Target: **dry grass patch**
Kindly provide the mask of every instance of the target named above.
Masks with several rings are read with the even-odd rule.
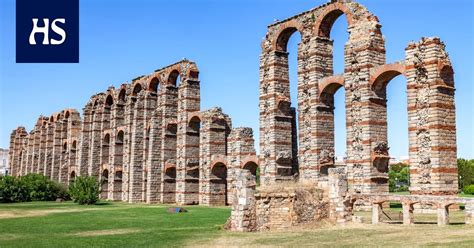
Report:
[[[100,236],[111,235],[115,235],[128,234],[141,232],[141,229],[129,228],[123,228],[125,229],[121,229],[101,230],[97,230],[80,232],[73,234],[74,236],[87,237]]]
[[[305,246],[316,247],[339,246],[362,247],[401,247],[405,246],[410,247],[418,247],[434,245],[441,246],[445,246],[454,244],[459,247],[468,247],[474,244],[474,226],[450,226],[442,228],[432,225],[416,225],[408,227],[400,225],[386,224],[377,225],[361,224],[350,224],[343,226],[329,226],[311,230],[299,228],[283,231],[277,231],[253,233],[235,233],[227,232],[220,237],[201,246],[212,247],[289,247]],[[191,247],[200,247],[194,244],[190,244]]]
[[[95,211],[99,210],[101,211],[114,210],[117,208],[111,207],[101,207],[99,208],[92,205],[88,208],[73,206],[61,207],[46,209],[4,209],[0,210],[0,219],[20,218],[27,217],[33,217],[44,216],[52,214],[63,213],[70,213],[90,211]],[[132,208],[135,206],[125,206],[120,208],[123,209]]]

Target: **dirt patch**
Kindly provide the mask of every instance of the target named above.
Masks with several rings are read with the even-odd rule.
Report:
[[[133,233],[137,233],[141,231],[142,230],[138,229],[129,228],[127,229],[120,229],[102,230],[98,230],[90,231],[80,232],[73,234],[74,236],[89,237],[96,236],[115,235],[128,234]]]

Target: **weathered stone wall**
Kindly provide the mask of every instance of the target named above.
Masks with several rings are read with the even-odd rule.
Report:
[[[352,200],[348,188],[347,174],[345,168],[329,168],[328,187],[329,209],[329,216],[331,220],[339,224],[343,224],[352,220]]]
[[[409,130],[410,178],[410,193],[415,194],[425,194],[448,195],[457,194],[457,172],[455,108],[454,103],[454,88],[453,69],[444,45],[439,38],[423,38],[420,42],[410,43],[406,49],[406,72],[408,84],[408,105],[410,126]]]
[[[249,232],[256,231],[257,227],[256,202],[255,195],[256,183],[256,179],[254,175],[252,175],[250,171],[246,170],[238,170],[235,175],[235,188],[232,192],[235,199],[232,203],[232,210],[231,215],[226,225],[227,229],[234,231]]]
[[[12,175],[17,176],[25,175],[29,173],[38,173],[65,184],[69,184],[69,172],[75,170],[76,164],[76,156],[77,142],[79,135],[79,131],[81,124],[81,120],[78,112],[72,109],[66,109],[58,113],[54,114],[50,117],[40,116],[33,130],[28,134],[24,128],[20,127],[12,132],[10,148],[14,151],[10,153],[11,159]]]
[[[64,184],[72,182],[77,175],[96,176],[101,183],[101,198],[111,200],[120,200],[128,202],[167,203],[219,205],[227,204],[228,191],[231,181],[227,180],[227,170],[228,140],[231,130],[231,119],[218,107],[200,113],[200,88],[196,64],[187,60],[183,60],[155,71],[151,74],[134,78],[130,84],[123,84],[117,89],[110,87],[104,92],[93,95],[83,109],[83,121],[77,111],[68,109],[53,115],[49,118],[41,116],[33,130],[28,134],[24,128],[18,128],[11,134],[10,154],[14,175],[24,175],[28,173],[42,173]],[[249,155],[255,156],[253,145],[252,130],[248,128],[247,133],[250,138],[238,135],[233,140],[237,146],[234,154],[241,157]]]
[[[257,172],[258,164],[258,157],[257,159],[254,143],[253,133],[251,128],[242,127],[238,128],[233,128],[228,138],[228,143],[227,166],[228,166],[227,173],[228,203],[232,206],[234,199],[234,191],[236,186],[236,182],[237,174],[242,170],[248,170],[252,175],[256,176]]]
[[[350,194],[383,194],[388,192],[389,145],[387,139],[387,101],[386,86],[395,76],[402,75],[407,78],[411,194],[453,195],[457,192],[456,142],[453,69],[444,44],[437,38],[425,38],[406,47],[406,60],[386,65],[384,40],[378,18],[361,5],[352,1],[334,1],[270,25],[262,46],[260,61],[260,154],[257,160],[251,129],[231,129],[231,119],[218,108],[201,112],[199,70],[194,62],[183,60],[132,80],[116,89],[112,87],[91,97],[83,109],[83,121],[74,110],[65,110],[48,118],[41,116],[29,134],[23,127],[12,132],[10,144],[10,160],[13,174],[41,173],[64,183],[71,182],[76,175],[89,175],[98,177],[102,183],[102,198],[132,202],[176,202],[180,204],[223,204],[236,202],[228,193],[235,190],[235,177],[242,170],[249,170],[254,175],[259,167],[262,186],[270,186],[281,181],[299,181],[316,187],[329,188],[333,206],[342,206],[345,185],[338,184],[346,179]],[[330,171],[334,166],[334,94],[341,87],[345,88],[346,120],[347,129],[345,172],[338,170]],[[345,45],[344,70],[343,75],[333,75],[333,43],[330,34],[333,23],[343,14],[348,22],[349,38]],[[298,46],[298,99],[290,99],[287,42],[295,32],[301,33],[301,42]],[[295,205],[299,200],[296,191],[283,196],[263,195],[259,199],[265,199],[289,213],[297,212]],[[332,218],[344,222],[347,216],[342,211],[332,213]]]
[[[256,230],[260,231],[267,230],[273,230],[284,229],[303,224],[316,223],[324,219],[328,219],[329,215],[329,202],[322,189],[316,188],[313,184],[283,183],[283,185],[276,184],[271,186],[260,188],[255,195],[256,201],[256,207],[257,225]]]
[[[386,86],[395,76],[402,75],[407,79],[411,171],[412,193],[441,194],[455,194],[457,185],[453,70],[443,43],[437,38],[423,38],[420,42],[410,44],[406,50],[406,60],[386,65],[384,40],[378,18],[361,5],[351,1],[332,1],[316,8],[270,25],[262,46],[260,61],[260,156],[262,184],[267,185],[282,180],[293,180],[294,176],[301,180],[323,185],[327,182],[328,169],[334,166],[334,94],[342,86],[345,90],[347,144],[346,171],[350,190],[356,193],[388,193],[389,144],[387,138]],[[333,42],[330,38],[330,32],[334,21],[343,15],[347,18],[349,38],[345,45],[345,63],[343,75],[333,75]],[[287,42],[295,32],[301,33],[301,42],[298,46],[298,82],[290,82],[298,84],[298,99],[290,99]],[[297,121],[299,129],[297,134],[294,126]]]

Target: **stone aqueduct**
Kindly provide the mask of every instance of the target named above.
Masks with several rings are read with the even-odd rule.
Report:
[[[350,193],[381,194],[388,192],[389,145],[387,139],[386,85],[396,76],[403,75],[407,81],[410,171],[410,192],[415,195],[453,195],[457,193],[456,138],[453,69],[444,44],[439,38],[427,38],[408,44],[404,61],[386,64],[384,39],[378,18],[361,5],[351,1],[332,1],[326,4],[270,25],[262,46],[260,61],[260,155],[256,155],[251,128],[232,128],[230,117],[217,108],[201,111],[199,72],[195,63],[184,60],[135,79],[129,84],[123,84],[117,89],[112,87],[92,97],[83,109],[83,118],[77,110],[67,109],[48,117],[40,116],[33,130],[28,132],[21,126],[11,133],[10,156],[12,174],[17,176],[32,172],[41,173],[61,182],[70,183],[76,175],[96,175],[102,182],[103,198],[133,202],[193,204],[224,204],[231,202],[236,176],[243,169],[249,169],[254,175],[260,166],[261,185],[268,185],[278,181],[297,180],[313,183],[323,187],[328,184],[328,172],[334,166],[334,93],[343,86],[346,92],[347,154],[345,169]],[[342,14],[347,18],[349,38],[345,45],[345,69],[342,75],[333,75],[333,42],[330,36],[332,25]],[[301,42],[298,46],[298,91],[297,108],[292,108],[290,99],[287,42],[294,32],[301,33]]]

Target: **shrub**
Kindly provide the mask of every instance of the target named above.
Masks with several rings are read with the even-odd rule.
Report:
[[[95,177],[89,177],[76,177],[73,183],[69,187],[69,193],[74,202],[78,203],[82,205],[87,204],[94,204],[98,201],[99,197],[100,189],[98,181]]]
[[[36,174],[29,174],[20,178],[20,184],[23,185],[28,193],[28,197],[24,201],[48,201],[55,200],[58,198],[63,198],[67,199],[67,192],[64,186],[54,181],[49,180],[48,178],[42,175]]]
[[[471,185],[464,187],[463,191],[465,194],[469,194],[474,195],[474,184],[472,185]]]
[[[4,203],[13,202],[25,201],[25,199],[27,199],[29,194],[24,186],[20,184],[20,180],[17,178],[10,176],[2,176],[4,177],[0,177],[0,202]]]
[[[30,174],[20,177],[14,177],[10,176],[0,177],[0,202],[14,202],[37,201],[45,201],[54,200],[58,198],[68,199],[67,189],[63,185],[53,181],[42,175],[36,174]]]

